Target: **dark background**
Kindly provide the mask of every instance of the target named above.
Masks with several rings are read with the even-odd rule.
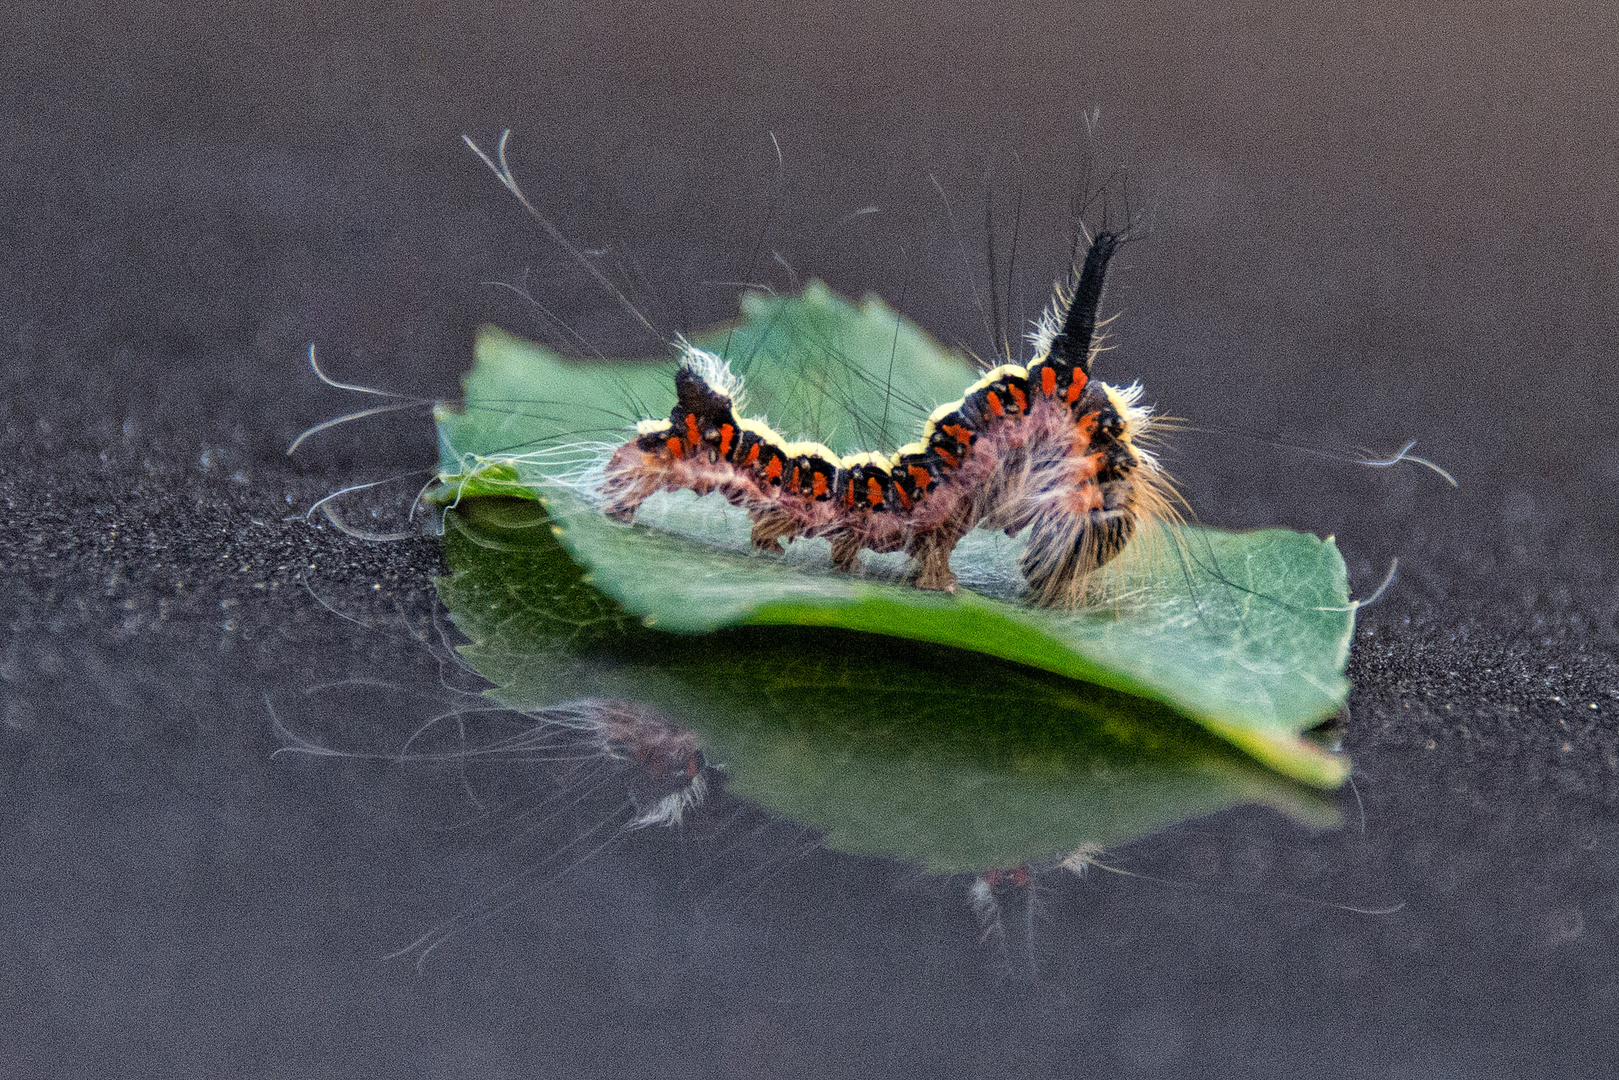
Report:
[[[15,1],[1,17],[0,352],[4,364],[0,792],[0,1073],[20,1076],[582,1076],[1001,1075],[1501,1077],[1609,1074],[1619,1018],[1619,590],[1613,561],[1619,30],[1609,5],[785,5],[308,4],[79,6]],[[1397,584],[1359,619],[1346,743],[1359,768],[1342,831],[1316,835],[1255,809],[1190,823],[1114,857],[1177,884],[1106,875],[1042,882],[1034,925],[1035,979],[980,939],[962,882],[815,849],[800,830],[747,816],[626,837],[577,867],[568,843],[614,805],[583,784],[560,812],[521,816],[569,775],[507,776],[473,803],[459,773],[353,759],[279,755],[276,721],[331,746],[387,752],[474,682],[451,667],[431,588],[436,540],[365,544],[300,515],[333,488],[431,464],[426,414],[323,434],[289,460],[283,449],[302,428],[365,402],[318,384],[303,362],[312,341],[337,376],[430,398],[453,395],[480,321],[542,336],[545,319],[494,282],[517,283],[608,355],[660,353],[522,214],[460,142],[508,128],[528,194],[652,306],[668,334],[734,312],[737,281],[820,275],[845,292],[878,291],[940,337],[982,349],[983,205],[1024,203],[1019,262],[1032,309],[1067,250],[1067,203],[1089,156],[1122,162],[1155,227],[1125,258],[1109,300],[1123,314],[1106,370],[1194,423],[1268,432],[1273,440],[1186,435],[1171,462],[1205,521],[1337,533],[1361,593],[1399,556]],[[1276,447],[1275,437],[1392,451],[1410,437],[1461,479],[1455,492],[1420,470],[1366,471]],[[385,955],[490,897],[518,900],[414,965]],[[419,476],[349,505],[368,527],[393,528]],[[1356,905],[1405,900],[1396,915],[1358,916],[1289,896]],[[1091,106],[1103,115],[1096,148],[1083,135]]]

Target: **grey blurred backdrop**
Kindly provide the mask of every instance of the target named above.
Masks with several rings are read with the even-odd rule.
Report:
[[[1614,532],[1618,25],[1604,4],[1229,5],[705,4],[46,4],[17,0],[1,15],[0,326],[4,612],[0,896],[4,1071],[14,1076],[1572,1076],[1609,1069],[1619,1008],[1619,747]],[[1038,911],[1039,978],[1009,987],[952,882],[810,848],[790,827],[637,837],[560,876],[546,864],[595,811],[513,837],[471,826],[456,776],[271,755],[277,717],[349,745],[391,746],[437,707],[435,541],[363,544],[298,515],[333,487],[431,464],[425,414],[326,435],[289,460],[291,438],[355,403],[303,366],[312,342],[338,377],[427,397],[453,396],[480,322],[542,336],[547,322],[501,283],[517,284],[606,353],[656,354],[650,341],[525,217],[460,142],[510,129],[513,164],[533,200],[646,299],[669,334],[729,316],[741,281],[820,276],[847,293],[878,292],[943,339],[988,348],[978,308],[986,198],[1003,224],[1023,205],[1013,312],[1033,312],[1068,249],[1068,204],[1089,159],[1122,164],[1155,225],[1116,274],[1109,377],[1140,378],[1169,413],[1272,438],[1186,436],[1171,462],[1206,521],[1337,533],[1362,593],[1399,557],[1400,579],[1359,621],[1346,743],[1362,770],[1345,831],[1316,836],[1255,810],[1183,826],[1136,854],[1189,888],[1098,876],[1050,889]],[[462,934],[422,968],[380,958],[533,865],[543,870],[513,909]],[[1411,437],[1462,481],[1454,492],[1424,472],[1356,470],[1275,445],[1288,439],[1392,451]],[[1281,899],[1405,899],[1399,914],[1373,919]],[[357,510],[387,524],[412,489],[405,481]]]

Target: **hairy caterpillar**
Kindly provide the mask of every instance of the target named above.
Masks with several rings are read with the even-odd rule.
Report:
[[[667,419],[640,420],[635,438],[616,449],[608,463],[601,492],[607,515],[628,522],[642,502],[658,491],[717,492],[750,514],[754,546],[778,552],[784,539],[823,537],[831,542],[834,567],[854,570],[860,550],[903,551],[913,558],[912,579],[922,589],[952,591],[956,583],[949,556],[962,536],[975,527],[1030,532],[1021,568],[1035,604],[1070,607],[1084,599],[1088,575],[1118,554],[1145,523],[1173,515],[1174,487],[1144,443],[1152,441],[1152,408],[1140,404],[1140,384],[1119,388],[1089,377],[1100,348],[1098,315],[1108,266],[1124,237],[1105,230],[1092,238],[1078,273],[1056,288],[1054,298],[1029,335],[1036,357],[1027,367],[1008,363],[992,368],[964,391],[962,398],[933,410],[918,439],[889,454],[874,451],[841,456],[820,443],[787,441],[763,421],[741,417],[742,387],[723,359],[688,345],[675,378],[677,402]]]

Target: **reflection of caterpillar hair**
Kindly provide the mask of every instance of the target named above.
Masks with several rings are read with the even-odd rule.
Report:
[[[1009,363],[989,370],[956,401],[937,408],[927,420],[919,440],[890,453],[839,455],[820,443],[786,441],[762,421],[737,416],[742,386],[723,360],[690,346],[674,378],[678,401],[667,420],[642,420],[635,439],[618,448],[608,464],[602,493],[608,515],[627,522],[643,501],[659,490],[717,491],[750,514],[754,545],[780,552],[782,539],[826,537],[837,569],[852,570],[860,550],[905,551],[914,558],[914,582],[920,588],[949,591],[956,587],[949,556],[962,536],[976,526],[1029,533],[1022,569],[1035,603],[1069,607],[1084,599],[1087,575],[1118,554],[1145,523],[1172,514],[1173,488],[1143,441],[1150,441],[1151,408],[1139,405],[1140,385],[1119,389],[1088,377],[1099,348],[1097,319],[1107,267],[1122,239],[1116,232],[1095,235],[1072,288],[1062,286],[1030,336],[1036,355],[1027,368]]]

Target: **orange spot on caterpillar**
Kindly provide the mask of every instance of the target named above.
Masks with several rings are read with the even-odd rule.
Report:
[[[907,511],[913,508],[914,504],[912,500],[907,494],[902,486],[895,484],[896,495],[903,509]]]
[[[794,464],[789,480],[788,485],[793,491],[797,492],[801,490],[800,479],[800,467]]]
[[[766,476],[769,480],[774,481],[778,480],[782,475],[783,467],[782,458],[773,456],[765,471]]]
[[[685,447],[681,440],[678,436],[672,436],[665,442],[672,456],[677,459],[683,458],[685,453]]]
[[[812,471],[811,484],[812,496],[817,499],[824,499],[828,493],[828,486],[826,477],[821,471]]]
[[[1041,369],[1041,392],[1047,396],[1054,396],[1056,389],[1056,370],[1048,363]]]
[[[867,500],[869,505],[873,507],[879,506],[884,502],[882,485],[875,477],[867,479]]]
[[[745,465],[751,466],[756,464],[760,455],[761,443],[754,443],[751,447],[744,462]]]
[[[720,431],[720,453],[723,458],[730,456],[736,428],[730,424],[722,424]]]
[[[843,502],[846,508],[852,509],[854,505],[855,499],[854,486],[851,484],[845,487],[843,495]]]
[[[959,424],[943,424],[940,429],[964,446],[970,446],[975,434],[969,429]]]
[[[1071,405],[1078,400],[1081,393],[1088,382],[1088,376],[1083,372],[1076,369],[1073,373],[1072,380],[1066,394],[1066,402]]]
[[[960,459],[946,449],[940,447],[935,449],[938,455],[948,467],[955,468],[960,465]]]
[[[925,492],[933,482],[933,478],[927,469],[912,464],[907,470],[920,491]]]
[[[1027,410],[1028,404],[1026,395],[1022,389],[1015,385],[1009,384],[1007,388],[1009,394],[1012,398],[1018,411],[1022,412]]]
[[[1005,412],[1004,406],[998,394],[991,390],[987,392],[986,398],[991,412],[998,417],[1004,416]]]
[[[687,440],[691,445],[694,448],[702,441],[700,435],[696,416],[688,413],[686,417]]]

